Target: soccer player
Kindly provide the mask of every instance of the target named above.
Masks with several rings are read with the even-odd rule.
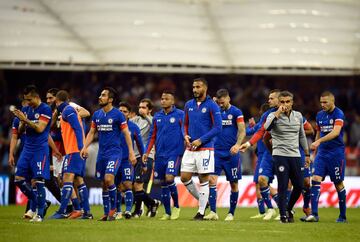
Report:
[[[37,215],[30,220],[32,222],[42,222],[43,220],[46,201],[45,184],[45,179],[49,179],[50,177],[49,150],[48,141],[51,119],[51,108],[46,104],[41,102],[38,90],[35,86],[31,85],[25,88],[23,94],[24,100],[28,102],[28,106],[23,109],[24,112],[16,109],[12,113],[19,118],[20,122],[19,130],[25,129],[25,140],[24,147],[17,164],[17,168],[15,176],[15,183],[33,204],[36,204],[37,211]],[[36,194],[28,184],[27,184],[26,179],[31,179],[35,184],[37,193]]]
[[[181,180],[192,195],[199,200],[199,209],[193,220],[203,220],[206,206],[209,195],[209,180],[210,174],[214,172],[214,138],[222,131],[222,121],[219,107],[207,94],[208,85],[206,80],[203,78],[196,78],[193,82],[193,91],[194,99],[189,100],[185,105],[184,109],[185,113],[184,124],[184,136],[186,147],[182,160],[181,169]],[[192,180],[193,173],[198,173],[200,184],[200,190],[198,191]]]
[[[239,152],[240,145],[245,136],[245,130],[244,117],[241,110],[230,104],[230,98],[228,90],[224,89],[219,89],[216,94],[216,101],[220,108],[222,120],[222,131],[215,139],[215,172],[211,174],[209,183],[210,189],[209,197],[210,213],[203,218],[206,220],[218,220],[219,218],[216,212],[216,204],[217,192],[216,188],[218,176],[221,175],[223,169],[225,172],[227,181],[229,181],[231,187],[230,202],[230,209],[224,221],[233,221],[239,193],[238,188],[238,182],[241,178],[241,160]]]
[[[134,217],[139,218],[142,214],[143,210],[141,209],[143,201],[149,210],[146,212],[146,216],[152,217],[156,216],[157,210],[161,202],[155,199],[152,199],[149,195],[151,190],[153,169],[154,154],[154,150],[151,151],[146,161],[143,161],[139,151],[135,148],[135,154],[137,158],[137,162],[135,166],[134,175],[135,173],[134,188],[135,193],[134,196],[135,208],[133,214]],[[148,140],[152,122],[153,117],[151,115],[153,104],[150,99],[142,99],[139,104],[138,113],[140,114],[130,119],[140,128],[142,140],[144,141]]]
[[[323,179],[328,175],[335,186],[338,194],[340,214],[336,222],[342,223],[346,223],[346,191],[343,183],[346,165],[345,156],[345,146],[343,141],[345,116],[342,110],[335,106],[335,96],[330,92],[326,91],[321,94],[320,101],[322,111],[318,112],[316,119],[317,126],[316,129],[317,131],[315,140],[311,145],[311,150],[316,150],[316,154],[313,166],[313,171],[311,193],[311,202],[312,214],[305,218],[307,222],[319,222],[318,207],[318,202],[320,195],[320,186]]]
[[[59,91],[59,88],[52,88],[47,91],[46,96],[46,100],[47,104],[51,107],[53,112],[52,121],[50,132],[51,136],[52,137],[57,148],[63,156],[59,159],[54,156],[54,150],[53,152],[53,156],[50,156],[50,160],[53,170],[51,173],[57,180],[59,186],[62,187],[62,175],[63,165],[65,158],[66,154],[62,138],[60,124],[60,120],[61,114],[56,107],[56,96]],[[82,216],[81,209],[81,204],[79,201],[77,194],[77,187],[72,187],[74,188],[71,197],[71,199],[67,208],[67,213],[71,219],[77,218]],[[72,102],[69,102],[69,105],[76,109],[77,112],[81,118],[85,118],[90,116],[89,111],[82,107]],[[61,196],[59,191],[59,203],[61,203]],[[85,124],[83,121],[83,127],[85,131]]]
[[[60,122],[61,131],[63,143],[66,154],[63,166],[63,182],[61,202],[59,210],[50,218],[55,219],[62,219],[67,218],[67,207],[73,193],[73,189],[74,181],[77,185],[78,191],[80,199],[83,205],[84,212],[82,216],[83,219],[92,219],[93,217],[91,213],[88,198],[88,190],[84,182],[85,168],[86,161],[80,156],[80,152],[83,147],[83,142],[85,138],[84,130],[80,116],[74,107],[68,104],[69,95],[66,91],[60,90],[56,95],[56,104],[58,113],[61,113]],[[69,217],[72,218],[76,218],[79,216]]]
[[[116,219],[122,219],[121,206],[122,196],[122,192],[124,192],[125,208],[124,217],[129,220],[132,216],[131,211],[133,203],[133,186],[132,186],[134,175],[134,168],[135,163],[133,164],[128,160],[129,152],[126,146],[122,145],[122,159],[120,167],[116,176],[117,194],[117,208]],[[141,136],[139,127],[136,124],[129,120],[129,115],[131,110],[131,106],[125,102],[120,102],[119,106],[119,110],[123,113],[127,121],[129,131],[131,136],[132,144],[136,144],[137,149],[139,150],[140,154],[144,154],[144,145]],[[120,135],[121,143],[125,143],[125,138],[123,134]]]
[[[169,91],[163,91],[161,98],[161,104],[162,110],[156,113],[154,116],[150,132],[146,147],[146,152],[143,156],[143,161],[146,161],[154,145],[155,147],[155,167],[154,172],[156,180],[160,180],[162,193],[161,195],[165,210],[165,214],[161,218],[161,220],[175,220],[179,218],[180,212],[177,188],[174,179],[177,174],[178,176],[181,158],[184,151],[184,141],[182,129],[182,125],[184,116],[184,112],[174,106],[174,94]],[[172,197],[174,204],[173,210],[171,211],[170,198]]]
[[[273,159],[269,150],[265,148],[262,157],[260,164],[259,170],[258,183],[260,188],[260,192],[265,204],[268,208],[268,209],[262,220],[269,220],[276,216],[276,212],[272,204],[270,195],[271,191],[270,183],[271,183],[274,177],[274,170]],[[256,143],[264,137],[265,133],[264,124],[268,115],[272,112],[276,111],[279,103],[278,97],[280,92],[281,91],[277,89],[275,89],[270,91],[268,99],[268,103],[270,107],[270,109],[263,113],[259,121],[260,126],[253,136],[252,136],[250,140],[245,143],[241,145],[240,149],[243,153],[251,146]],[[273,197],[276,202],[277,196],[275,194]]]
[[[99,97],[99,105],[102,107],[93,114],[91,126],[89,133],[87,134],[84,146],[80,153],[81,157],[86,158],[88,155],[88,148],[94,138],[95,133],[98,132],[99,136],[99,150],[96,165],[96,178],[103,181],[103,200],[104,214],[100,219],[100,221],[111,221],[115,219],[116,205],[116,196],[117,190],[114,181],[122,159],[122,151],[121,146],[126,144],[121,144],[120,135],[121,131],[124,134],[127,147],[129,151],[129,159],[131,163],[135,162],[135,156],[125,116],[117,109],[113,107],[113,102],[115,101],[117,94],[114,88],[109,87],[105,87],[102,91]]]
[[[302,190],[303,178],[301,170],[301,157],[299,149],[299,143],[300,143],[305,152],[306,160],[306,167],[310,164],[309,151],[305,133],[304,131],[302,113],[292,110],[293,102],[293,94],[287,91],[283,91],[278,95],[280,106],[276,111],[269,114],[263,127],[268,131],[271,131],[272,141],[272,154],[274,161],[278,184],[279,201],[280,219],[281,223],[294,223],[293,213],[292,208],[301,194]],[[288,203],[286,193],[289,181],[289,177],[293,186],[289,202]]]

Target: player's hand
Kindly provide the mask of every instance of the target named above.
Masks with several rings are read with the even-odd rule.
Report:
[[[24,121],[28,118],[26,116],[21,110],[15,109],[13,112],[14,115],[20,119],[20,121]]]
[[[54,152],[53,150],[53,155],[56,157],[57,161],[57,162],[61,162],[62,158],[63,158],[61,153],[57,150],[55,150]]]
[[[250,142],[245,142],[247,143],[242,144],[239,149],[241,152],[245,152],[251,145]]]
[[[202,143],[200,139],[198,139],[194,141],[190,144],[190,149],[194,151],[194,150],[198,149],[199,145],[200,147]]]
[[[144,153],[146,154],[143,154],[142,158],[142,162],[146,162],[148,158],[148,154]]]
[[[249,119],[248,122],[250,127],[254,127],[256,123],[254,118],[253,117]]]
[[[316,150],[320,144],[321,143],[317,140],[318,141],[313,142],[310,147],[311,150]]]
[[[129,159],[132,165],[134,166],[136,163],[137,162],[136,157],[134,151],[130,151],[129,154]]]
[[[83,148],[80,152],[80,156],[84,159],[88,157],[88,150],[85,148]]]
[[[233,155],[237,154],[240,150],[241,145],[237,144],[236,144],[232,146],[230,150],[230,153]]]
[[[306,156],[305,159],[305,168],[309,168],[310,166],[311,161],[310,156]]]
[[[184,138],[186,147],[191,148],[191,142],[190,141],[191,137],[189,135],[185,135],[185,137]]]
[[[15,160],[13,155],[11,154],[9,154],[8,165],[12,167],[16,166],[15,165]]]

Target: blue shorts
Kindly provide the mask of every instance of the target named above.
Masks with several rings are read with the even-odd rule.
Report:
[[[103,157],[99,156],[97,157],[96,168],[96,178],[103,181],[105,174],[113,174],[115,177],[121,164],[121,157],[122,157],[121,153],[119,154],[115,154],[111,156],[107,157]]]
[[[273,159],[271,154],[269,152],[265,152],[262,157],[260,164],[259,171],[259,176],[264,176],[268,177],[269,181],[269,184],[273,181],[275,172],[274,167]]]
[[[156,157],[155,159],[154,172],[154,179],[158,180],[165,181],[165,176],[167,175],[171,175],[176,176],[179,174],[179,170],[181,161],[181,156],[171,156],[169,157]]]
[[[143,164],[140,156],[138,159],[137,157],[137,163],[135,164],[134,171],[134,182],[141,183],[149,183],[150,180],[153,172],[153,159],[149,157],[148,156],[147,165],[147,170],[144,174],[143,171]]]
[[[215,150],[215,170],[214,175],[220,176],[223,169],[225,171],[226,179],[231,182],[236,182],[242,178],[241,171],[241,158],[239,153],[234,155],[233,155],[227,150]]]
[[[37,178],[49,180],[50,176],[50,169],[49,152],[49,148],[47,145],[35,150],[31,150],[24,148],[20,156],[16,166],[16,171],[15,175],[18,176],[23,177],[28,180],[29,179]]]
[[[72,173],[76,176],[84,177],[85,173],[85,170],[86,160],[82,159],[79,152],[75,152],[77,153],[68,154],[65,156],[64,161],[62,174],[68,173]]]
[[[335,184],[342,182],[344,179],[345,170],[346,164],[345,156],[344,152],[328,153],[323,152],[319,152],[316,156],[314,162],[312,174],[315,175],[325,178],[327,174],[328,175],[330,176],[331,181]]]
[[[117,184],[117,185],[123,182],[128,181],[133,182],[134,176],[134,169],[129,160],[127,159],[123,159],[121,162],[121,163],[115,178],[115,184]]]
[[[312,164],[311,162],[310,167],[306,168],[305,167],[305,157],[304,153],[301,153],[301,170],[303,173],[303,178],[306,178],[311,177],[312,174],[311,173]]]

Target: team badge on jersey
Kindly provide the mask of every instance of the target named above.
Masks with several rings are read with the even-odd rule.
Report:
[[[207,109],[205,107],[203,108],[202,109],[202,113],[206,113]]]
[[[36,119],[38,119],[40,115],[37,113],[34,115]]]
[[[113,119],[109,118],[111,119],[108,119],[108,123],[111,124],[113,123]]]
[[[174,123],[175,122],[175,118],[173,117],[170,118],[170,123]]]
[[[330,119],[329,123],[332,124],[333,124],[334,121],[332,120],[334,119]]]
[[[232,119],[233,117],[232,113],[231,115],[230,113],[228,116],[228,119]]]
[[[154,175],[154,177],[158,177],[158,174],[155,170]]]

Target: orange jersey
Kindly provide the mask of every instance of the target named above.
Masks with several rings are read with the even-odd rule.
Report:
[[[62,138],[66,154],[72,154],[70,153],[80,152],[77,138],[76,137],[75,131],[70,124],[70,123],[64,120],[62,114],[60,120]],[[75,109],[70,106],[68,106],[64,108],[63,112],[70,107],[74,110],[74,113],[72,113],[77,115],[77,119],[80,125],[81,129],[81,134],[83,139],[82,142],[84,142],[85,138],[83,125],[80,117],[78,113]],[[81,144],[82,148],[83,144]]]

